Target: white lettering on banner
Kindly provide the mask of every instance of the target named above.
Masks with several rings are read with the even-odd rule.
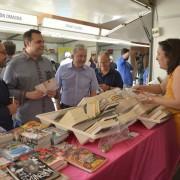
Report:
[[[36,16],[24,14],[13,12],[2,10],[0,10],[0,21],[10,22],[23,24],[32,25],[37,25],[37,18]]]
[[[52,28],[60,29],[69,31],[78,32],[89,34],[91,34],[98,35],[99,33],[99,28],[86,25],[71,23],[73,22],[68,22],[61,20],[54,19],[48,18],[45,17],[43,20],[43,27],[47,27]]]

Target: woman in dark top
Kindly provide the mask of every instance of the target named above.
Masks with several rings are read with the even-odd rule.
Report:
[[[0,127],[4,128],[5,130],[9,130],[13,128],[13,124],[12,115],[13,114],[16,112],[18,106],[16,102],[10,102],[9,95],[8,87],[7,86],[3,80],[0,80]],[[0,64],[4,63],[6,56],[6,52],[4,47],[1,42],[0,45]]]

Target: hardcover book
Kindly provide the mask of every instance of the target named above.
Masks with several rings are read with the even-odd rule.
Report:
[[[39,159],[36,157],[27,155],[21,157],[12,164],[8,166],[7,170],[9,171],[9,172],[15,179],[20,180],[51,180],[55,179],[60,176],[60,174],[52,169],[47,165]]]

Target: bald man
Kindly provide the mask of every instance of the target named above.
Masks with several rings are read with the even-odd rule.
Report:
[[[100,88],[104,91],[109,90],[115,87],[123,88],[123,82],[120,73],[114,69],[111,68],[111,64],[109,54],[106,52],[101,52],[98,57],[98,64],[99,68],[97,69],[96,70],[96,75]]]

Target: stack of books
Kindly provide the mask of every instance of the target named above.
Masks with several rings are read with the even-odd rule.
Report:
[[[12,130],[11,132],[13,133],[14,139],[19,140],[19,137],[21,133],[27,130],[32,129],[41,130],[48,127],[46,124],[43,124],[37,121],[33,120],[31,121],[30,121],[23,125],[19,127]]]
[[[61,129],[59,128],[53,127],[49,127],[45,129],[44,128],[43,132],[46,132],[51,134],[51,144],[54,145],[58,144],[66,139],[69,135],[68,131],[66,130]]]
[[[21,133],[19,137],[20,141],[25,144],[26,144],[34,149],[39,148],[50,147],[51,145],[51,133],[45,132],[41,130],[35,129],[27,129],[27,130]]]

